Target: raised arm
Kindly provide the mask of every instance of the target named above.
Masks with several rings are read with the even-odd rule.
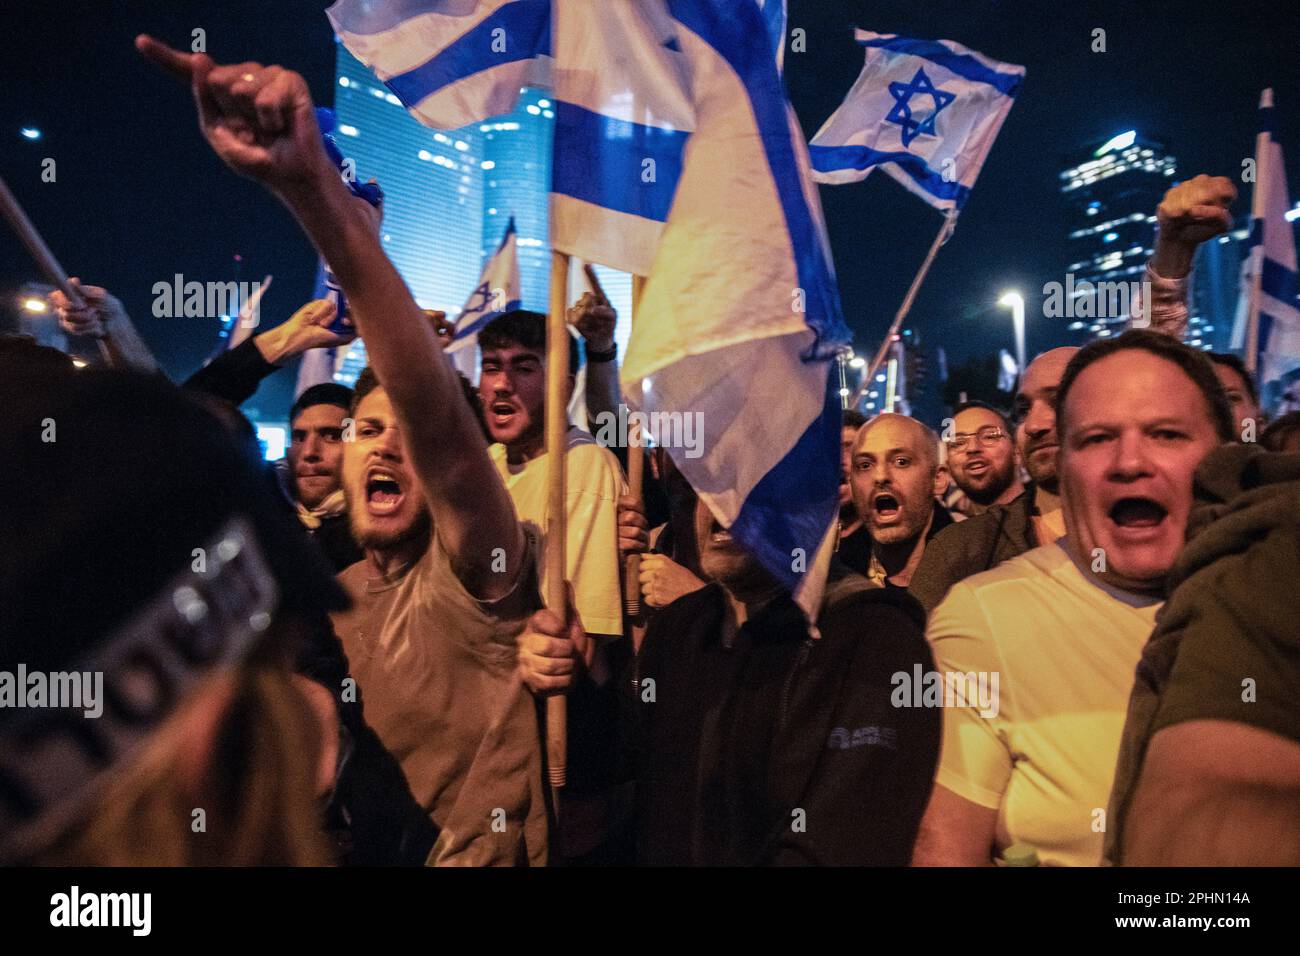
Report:
[[[486,442],[431,326],[381,247],[370,205],[352,196],[325,152],[306,83],[296,72],[252,62],[217,67],[206,54],[182,54],[144,35],[136,40],[138,50],[161,68],[190,83],[203,133],[217,155],[237,173],[260,181],[290,209],[343,285],[359,334],[365,339],[369,360],[392,403],[442,543],[461,582],[476,596],[491,599],[509,592],[517,576],[525,546],[508,493],[489,458]],[[507,572],[492,573],[498,549],[503,549]]]
[[[83,285],[74,277],[70,281],[82,296],[82,307],[75,307],[60,290],[55,290],[50,296],[64,332],[74,335],[81,335],[98,339],[104,344],[109,363],[113,367],[145,373],[154,373],[160,371],[156,359],[139,334],[121,302],[103,287]]]
[[[1146,269],[1145,282],[1150,290],[1149,303],[1144,295],[1129,323],[1134,327],[1150,327],[1181,340],[1185,334],[1189,316],[1187,287],[1197,247],[1205,241],[1229,230],[1232,225],[1230,206],[1238,193],[1230,179],[1200,174],[1169,189],[1156,209],[1157,229],[1154,251]]]

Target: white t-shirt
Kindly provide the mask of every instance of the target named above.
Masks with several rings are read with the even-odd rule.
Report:
[[[995,841],[998,852],[1018,842],[1034,847],[1042,864],[1091,866],[1100,863],[1107,805],[1135,670],[1161,602],[1102,587],[1078,568],[1060,542],[1035,549],[956,584],[930,616],[927,631],[939,673],[998,674],[997,707],[945,706],[942,752],[936,782],[969,801],[998,811]]]
[[[617,498],[625,492],[625,482],[617,458],[585,432],[571,425],[567,433],[566,468],[566,576],[573,586],[578,613],[588,634],[622,635],[622,601],[617,530]],[[505,446],[498,443],[490,447],[492,459],[507,486],[520,521],[535,528],[541,541],[545,541],[548,463],[545,453],[518,466],[507,463]],[[546,594],[545,562],[540,560],[542,594]]]

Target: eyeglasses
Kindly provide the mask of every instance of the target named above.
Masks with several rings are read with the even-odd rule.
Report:
[[[959,451],[967,449],[973,439],[977,439],[980,446],[987,448],[992,448],[1008,436],[1000,427],[988,426],[978,430],[974,435],[967,433],[957,433],[945,440],[952,451]]]

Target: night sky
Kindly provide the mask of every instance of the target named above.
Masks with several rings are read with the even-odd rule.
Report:
[[[1103,3],[955,0],[790,0],[790,27],[806,29],[808,51],[786,54],[786,86],[810,137],[843,98],[861,67],[862,53],[852,40],[852,27],[958,41],[996,59],[1026,65],[1028,76],[949,244],[942,250],[911,318],[929,344],[944,343],[951,361],[1012,345],[1009,313],[993,305],[1003,288],[1018,286],[1028,297],[1028,353],[1064,342],[1063,321],[1043,319],[1037,301],[1043,282],[1063,281],[1067,255],[1057,175],[1077,148],[1129,128],[1164,143],[1179,161],[1179,179],[1201,171],[1240,177],[1242,159],[1252,154],[1259,89],[1274,86],[1293,202],[1300,191],[1300,34],[1292,5],[1118,0]],[[272,272],[276,281],[264,304],[264,322],[277,323],[311,294],[316,257],[287,213],[258,186],[229,174],[201,140],[187,92],[143,63],[131,47],[134,34],[147,30],[180,47],[196,26],[207,31],[208,51],[220,61],[253,59],[284,64],[305,74],[318,101],[332,99],[334,47],[322,0],[170,0],[163,2],[12,3],[0,39],[4,94],[0,99],[0,171],[67,269],[118,294],[169,374],[180,379],[199,365],[217,341],[215,321],[151,317],[152,285],[178,273],[202,280],[255,279]],[[939,215],[885,176],[876,173],[864,183],[821,190],[845,311],[860,351],[873,351],[939,225]],[[18,284],[39,277],[8,232],[0,241],[0,294],[12,298]],[[252,402],[263,418],[281,417],[291,397],[292,371],[268,381]],[[57,160],[57,183],[40,182],[41,160]],[[1106,29],[1107,53],[1091,52],[1092,30]],[[43,139],[30,143],[18,134],[27,124],[42,129]],[[1247,192],[1233,212],[1248,210]]]

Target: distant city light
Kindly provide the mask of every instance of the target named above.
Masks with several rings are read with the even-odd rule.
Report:
[[[42,134],[38,128],[32,127],[23,127],[20,132],[23,137],[29,140],[37,140],[41,138]]]
[[[839,393],[841,397],[848,397],[850,394],[850,390],[847,388],[840,388]]]
[[[485,160],[480,163],[481,169],[486,170],[490,170],[495,168],[495,162],[491,160]]]
[[[355,137],[359,132],[356,127],[348,124],[340,124],[338,128],[340,132],[344,135]]]
[[[1124,149],[1132,145],[1136,138],[1136,130],[1130,130],[1116,136],[1109,140],[1096,151],[1094,155],[1098,157],[1102,156],[1112,151]]]
[[[73,363],[74,367],[79,368],[83,368],[87,367],[87,363],[83,359],[74,358]]]
[[[48,312],[48,304],[43,298],[33,296],[23,299],[22,306],[26,311],[37,314],[42,314]]]
[[[861,357],[852,358],[849,363],[852,368],[861,368],[865,367],[866,363],[865,359]]]

